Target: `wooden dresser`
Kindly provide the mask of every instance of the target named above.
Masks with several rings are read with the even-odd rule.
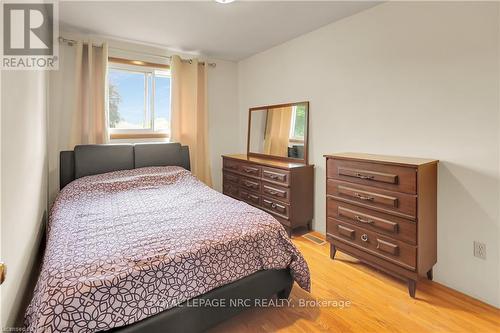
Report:
[[[223,193],[236,199],[244,201],[273,215],[285,228],[290,237],[293,229],[302,226],[306,226],[310,229],[313,215],[314,166],[298,163],[287,162],[264,158],[251,157],[244,154],[237,155],[223,155]]]
[[[414,298],[418,276],[426,275],[432,280],[432,269],[437,260],[437,160],[352,153],[341,154],[325,155],[327,184],[326,192],[327,222],[327,239],[331,245],[331,259],[335,256],[336,249],[349,254],[379,269],[408,281],[409,294]]]

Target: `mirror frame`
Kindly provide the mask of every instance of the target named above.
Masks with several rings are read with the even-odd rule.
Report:
[[[271,159],[288,162],[293,162],[301,164],[308,164],[308,154],[309,120],[309,101],[303,101],[299,102],[281,104],[269,105],[249,108],[248,126],[247,133],[247,156],[252,157],[264,158]],[[250,152],[250,138],[251,122],[252,112],[265,109],[279,108],[297,105],[298,104],[306,104],[307,112],[306,116],[306,120],[304,142],[304,158],[302,159],[272,155],[257,153]]]

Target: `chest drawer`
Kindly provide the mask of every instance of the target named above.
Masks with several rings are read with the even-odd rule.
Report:
[[[223,169],[232,171],[237,172],[239,172],[240,164],[239,162],[228,159],[223,159]]]
[[[347,200],[353,203],[357,203],[363,206],[391,213],[393,212],[405,217],[415,219],[417,207],[416,208],[417,197],[414,195],[389,191],[367,186],[344,182],[339,181],[332,179],[327,179],[327,194],[332,196],[337,199],[342,200]]]
[[[367,229],[368,230],[378,232],[387,236],[404,241],[413,245],[416,245],[416,222],[390,215],[382,213],[361,207],[336,200],[331,198],[327,198],[327,216],[338,220],[347,222]]]
[[[347,160],[342,160],[329,158],[327,161],[327,177],[339,180],[351,182],[363,185],[367,185],[383,189],[413,194],[416,194],[416,180],[417,176],[416,169],[409,167],[382,164]]]
[[[262,199],[262,206],[271,212],[280,215],[281,217],[288,218],[289,216],[289,206],[280,202],[264,197]]]
[[[327,218],[327,234],[335,239],[343,241],[350,245],[358,248],[408,269],[415,270],[416,266],[416,247],[381,235],[375,232],[369,231],[360,227],[331,218]]]
[[[244,175],[254,177],[260,177],[261,175],[261,173],[262,167],[252,164],[241,163],[239,166],[239,172]]]
[[[223,194],[231,196],[235,198],[239,198],[239,189],[238,185],[233,184],[229,183],[224,183],[223,188]]]
[[[250,190],[256,192],[260,192],[261,182],[258,180],[251,178],[244,177],[240,177],[240,185],[243,189]]]
[[[290,202],[290,189],[288,188],[282,187],[272,184],[266,182],[262,182],[262,194],[272,198],[275,199],[286,202]]]
[[[257,205],[257,206],[261,204],[261,199],[260,195],[241,189],[239,194],[241,199],[244,201],[253,205]]]
[[[223,179],[224,183],[229,182],[231,182],[237,184],[239,183],[239,179],[240,179],[239,175],[225,171],[223,173]]]
[[[290,179],[289,181],[290,175],[289,171],[278,169],[273,168],[263,167],[262,172],[262,179],[265,180],[285,185],[289,185],[290,181]]]

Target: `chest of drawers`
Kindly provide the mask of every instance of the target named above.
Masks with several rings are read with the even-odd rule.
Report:
[[[373,266],[378,269],[407,280],[410,297],[415,297],[417,278],[423,275],[432,280],[432,269],[437,260],[437,160],[352,153],[326,155],[326,193],[327,239],[330,243],[330,255],[333,260],[337,248]]]
[[[314,167],[306,164],[285,162],[269,159],[251,157],[243,154],[239,155],[223,155],[223,193],[236,199],[244,201],[273,215],[285,228],[289,236],[296,227],[307,226],[310,230],[313,213]]]

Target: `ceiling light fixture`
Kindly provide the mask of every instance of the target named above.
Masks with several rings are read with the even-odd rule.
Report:
[[[214,0],[218,3],[224,4],[228,4],[233,2],[236,0]]]

